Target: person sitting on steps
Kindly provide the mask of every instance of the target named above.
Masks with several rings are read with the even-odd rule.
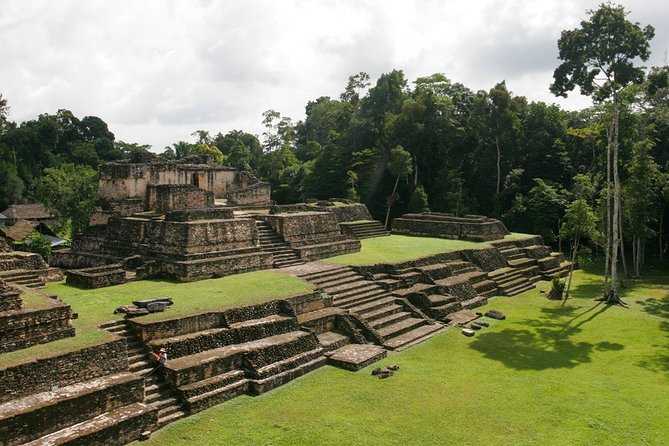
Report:
[[[149,375],[156,371],[161,370],[166,365],[167,359],[167,353],[165,348],[161,348],[158,354],[154,352],[150,352],[151,357],[158,363],[156,367],[149,373]]]

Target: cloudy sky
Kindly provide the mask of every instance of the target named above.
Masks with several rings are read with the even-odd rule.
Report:
[[[261,134],[261,112],[271,108],[296,120],[303,119],[306,102],[321,96],[339,97],[350,75],[365,70],[374,80],[382,73],[401,68],[409,81],[438,71],[474,90],[488,89],[503,79],[515,94],[576,109],[590,104],[576,92],[566,100],[557,100],[547,90],[558,62],[556,43],[561,30],[574,28],[602,0],[365,0],[255,0],[201,1],[0,0],[0,93],[10,102],[10,119],[20,122],[65,108],[80,118],[92,114],[106,121],[119,140],[152,145],[156,151],[179,140],[192,140],[191,133],[198,129],[225,133],[233,128]],[[664,0],[622,0],[631,20],[656,27],[649,66],[666,64],[669,45],[669,10]]]

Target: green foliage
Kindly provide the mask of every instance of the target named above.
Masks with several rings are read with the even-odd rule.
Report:
[[[564,96],[578,85],[583,95],[593,96],[597,102],[612,97],[624,86],[640,82],[643,77],[643,70],[633,64],[636,58],[646,62],[650,54],[649,41],[654,37],[654,28],[649,25],[642,29],[638,23],[632,23],[626,19],[627,13],[622,5],[600,4],[599,9],[588,11],[589,20],[582,21],[580,28],[563,31],[558,42],[559,58],[564,61],[554,72],[554,82],[551,86],[551,91],[557,95]]]
[[[423,187],[420,185],[415,188],[415,189],[411,196],[408,207],[408,211],[415,213],[425,212],[429,211],[428,197]]]
[[[550,300],[562,300],[563,296],[566,285],[565,281],[561,279],[559,275],[555,275],[551,281],[551,288],[547,296]]]
[[[31,252],[35,253],[40,254],[47,263],[51,261],[51,245],[50,241],[37,231],[33,231],[26,237],[25,242],[25,247]]]
[[[597,223],[598,219],[592,209],[584,199],[578,199],[571,202],[567,207],[565,212],[564,221],[560,229],[560,236],[571,239],[583,238],[596,239],[600,236],[597,227]]]
[[[502,216],[504,221],[512,228],[522,232],[540,234],[549,244],[557,240],[556,234],[558,229],[558,221],[562,215],[565,207],[566,191],[559,186],[552,185],[538,178],[534,180],[535,186],[528,192],[527,196],[518,193],[514,199],[510,210]]]
[[[37,198],[61,220],[71,220],[74,233],[82,232],[88,225],[89,218],[97,193],[97,173],[91,168],[83,165],[65,164],[60,167],[46,168],[43,177],[34,185]]]

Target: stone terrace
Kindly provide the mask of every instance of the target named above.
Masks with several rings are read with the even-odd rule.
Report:
[[[486,241],[502,239],[510,233],[500,220],[478,215],[467,215],[463,217],[457,217],[451,214],[428,212],[416,214],[406,214],[394,220],[392,226],[392,232],[396,234],[469,240],[474,241]]]

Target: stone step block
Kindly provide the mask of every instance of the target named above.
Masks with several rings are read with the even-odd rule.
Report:
[[[487,304],[488,300],[487,301],[487,297],[480,295],[466,301],[462,302],[462,308],[466,309],[470,309],[482,306]]]
[[[373,312],[374,310],[378,310],[385,307],[388,307],[395,304],[395,298],[388,296],[379,296],[374,298],[367,302],[362,303],[349,307],[345,307],[352,312],[360,315],[364,317],[365,314]]]
[[[22,444],[59,431],[103,414],[143,400],[143,379],[131,374],[123,373],[99,378],[75,384],[50,391],[39,393],[0,405],[0,439],[12,439],[8,444]]]
[[[246,380],[244,371],[236,369],[206,379],[182,386],[177,388],[176,393],[184,400],[190,400],[200,395],[206,394],[221,388],[227,388],[232,385]]]
[[[384,328],[410,318],[412,317],[412,313],[404,311],[399,311],[370,322],[372,326],[375,330],[379,331]]]
[[[450,302],[443,305],[436,306],[429,308],[428,312],[433,318],[437,319],[441,319],[450,314],[459,311],[463,308],[463,304],[459,301],[453,301],[455,302]]]
[[[426,324],[418,327],[410,331],[404,333],[391,339],[386,340],[383,345],[387,348],[394,350],[402,350],[428,339],[438,332],[442,330],[443,326],[439,324]]]
[[[329,356],[327,361],[330,365],[352,371],[356,371],[368,366],[383,359],[387,356],[387,350],[379,346],[367,344],[350,344],[336,350]]]
[[[334,332],[329,331],[317,335],[319,342],[323,349],[324,354],[328,355],[328,353],[338,349],[346,345],[350,342],[348,337],[344,335]]]
[[[303,279],[311,282],[318,279],[325,278],[330,276],[339,274],[345,271],[348,272],[354,271],[350,267],[342,266],[333,266],[320,271],[313,272],[300,275],[299,277]]]
[[[376,292],[377,294],[380,292],[387,293],[384,289],[380,287],[376,284],[371,282],[367,282],[364,286],[357,288],[350,289],[344,292],[333,292],[327,289],[325,291],[334,298],[335,302],[336,301],[342,302],[350,298],[351,298],[372,292]]]
[[[218,404],[249,392],[249,387],[250,381],[247,379],[243,379],[231,383],[222,387],[216,387],[204,393],[198,394],[189,398],[185,401],[185,405],[189,413],[196,413]]]
[[[268,377],[264,379],[256,380],[251,380],[250,385],[250,392],[255,395],[259,395],[282,385],[308,373],[326,364],[326,357],[321,354],[310,361],[302,364],[294,368],[291,368],[282,372]]]
[[[404,310],[403,306],[393,303],[394,304],[386,305],[373,311],[367,312],[364,315],[366,320],[370,323],[372,323],[378,319],[381,319]]]
[[[158,425],[157,411],[142,403],[134,403],[97,416],[86,421],[66,428],[25,444],[31,446],[58,445],[120,445],[127,444],[136,440],[142,432],[155,430]]]
[[[395,337],[399,336],[423,325],[427,324],[427,320],[411,317],[409,317],[377,330],[384,340],[389,340]]]

